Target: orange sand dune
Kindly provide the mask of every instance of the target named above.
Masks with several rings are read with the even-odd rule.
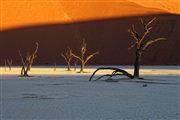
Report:
[[[107,0],[100,1],[102,0],[2,0],[1,3],[1,28],[2,30],[19,27],[23,26],[27,26],[43,24],[58,23],[70,22],[86,20],[98,19],[107,18],[117,17],[130,16],[142,15],[151,14],[155,14],[165,12],[164,10],[155,8],[149,8],[143,4],[137,5],[140,3],[138,2],[131,1],[125,0],[115,0],[111,1]]]
[[[148,8],[156,8],[164,10],[168,12],[176,14],[180,14],[180,0],[128,0],[130,1],[138,4]]]

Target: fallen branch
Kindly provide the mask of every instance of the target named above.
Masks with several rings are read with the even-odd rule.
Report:
[[[104,77],[108,77],[107,80],[108,80],[113,77],[116,76],[120,76],[124,74],[105,74],[107,75],[103,75],[94,80],[96,81]]]
[[[93,73],[89,80],[90,81],[91,81],[95,74],[100,70],[113,70],[112,74],[109,74],[103,75],[96,79],[97,80],[101,79],[102,77],[109,76],[109,78],[107,79],[109,79],[114,76],[122,75],[126,76],[131,79],[135,78],[132,76],[134,75],[132,75],[126,71],[118,68],[108,67],[99,67],[101,68],[97,68]]]

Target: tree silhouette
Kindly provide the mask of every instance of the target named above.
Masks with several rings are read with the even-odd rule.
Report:
[[[67,70],[70,71],[70,64],[73,57],[72,51],[69,47],[64,55],[63,52],[61,55],[65,60],[67,64],[68,68]]]
[[[56,71],[57,65],[58,64],[54,63],[54,69],[52,70]]]
[[[88,61],[96,55],[100,53],[98,52],[96,52],[92,54],[88,55],[87,54],[87,58],[85,55],[87,51],[87,42],[86,44],[85,39],[84,37],[81,44],[80,55],[81,56],[75,55],[77,54],[72,53],[73,56],[79,60],[81,64],[79,65],[81,65],[80,72],[80,73],[84,72],[84,67]]]
[[[74,62],[74,71],[76,71],[78,61],[77,58]]]
[[[9,71],[11,71],[12,61],[12,59],[6,59],[4,60],[5,68],[5,72],[6,70],[7,65],[9,69]]]
[[[19,52],[19,57],[20,55],[22,65],[21,74],[20,76],[23,77],[29,77],[28,72],[28,70],[29,72],[31,68],[35,58],[37,57],[37,52],[39,47],[39,43],[36,42],[36,48],[35,49],[31,54],[27,53],[25,59],[23,57],[20,51]]]
[[[156,18],[151,19],[150,21],[146,22],[141,18],[140,19],[141,25],[143,26],[143,30],[142,33],[138,33],[135,28],[133,24],[132,23],[132,28],[128,30],[128,31],[133,39],[133,43],[129,49],[134,48],[135,48],[135,53],[134,68],[134,78],[139,78],[139,74],[140,64],[142,54],[143,54],[147,47],[148,47],[154,43],[159,42],[157,41],[165,40],[165,38],[146,39],[146,37],[151,31],[153,27],[151,25],[154,21]]]

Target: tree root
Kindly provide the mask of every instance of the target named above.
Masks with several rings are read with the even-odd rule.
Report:
[[[101,68],[97,68],[93,73],[89,80],[90,82],[96,73],[97,72],[100,70],[113,70],[112,74],[109,74],[103,75],[97,78],[96,80],[98,80],[104,77],[109,76],[108,79],[112,78],[114,76],[119,76],[123,75],[129,77],[127,78],[133,79],[134,78],[133,75],[132,75],[126,71],[118,68],[108,67],[99,67]]]

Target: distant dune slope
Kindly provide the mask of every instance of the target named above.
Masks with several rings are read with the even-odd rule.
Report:
[[[66,0],[30,0],[4,0],[2,1],[1,2],[1,26],[2,30],[20,27],[27,26],[43,24],[62,23],[67,22],[71,22],[87,20],[92,20],[117,17],[131,16],[140,15],[155,14],[165,12],[167,12],[161,9],[144,7],[144,6],[131,2],[127,0],[112,0],[114,1],[106,0],[82,0],[84,1],[78,0],[70,0],[72,1]]]

